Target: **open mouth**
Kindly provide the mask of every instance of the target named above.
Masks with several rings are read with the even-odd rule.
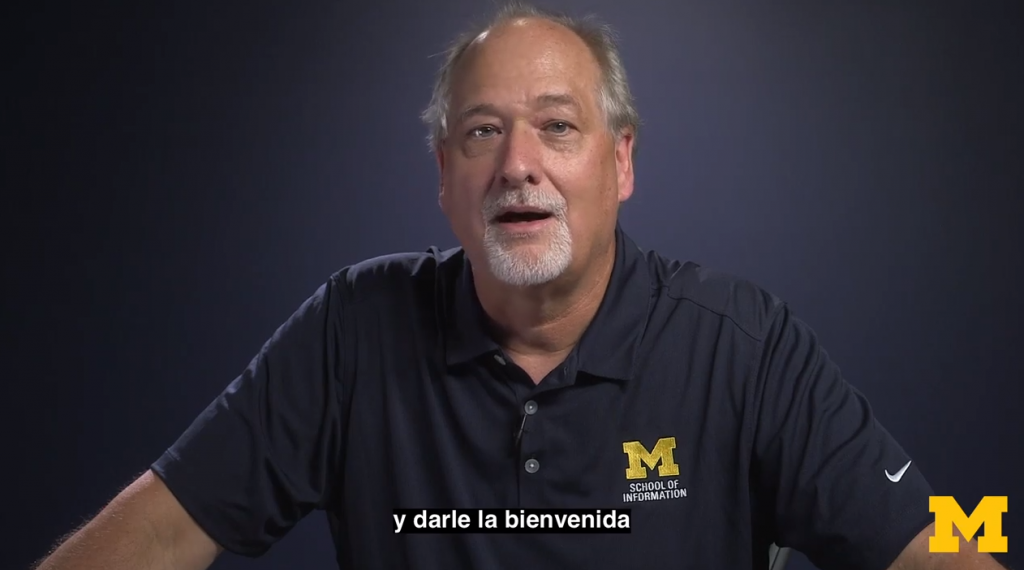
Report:
[[[552,217],[552,213],[539,210],[525,209],[512,209],[503,212],[494,218],[496,222],[502,224],[514,224],[535,222],[547,219]]]

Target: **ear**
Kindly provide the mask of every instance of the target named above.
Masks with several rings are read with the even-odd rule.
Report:
[[[615,144],[615,158],[617,174],[618,190],[618,198],[621,203],[628,200],[633,193],[634,185],[633,154],[635,139],[633,131],[624,131],[618,138]]]
[[[435,148],[435,155],[438,166],[439,177],[438,198],[438,203],[442,211],[445,212],[445,206],[444,199],[445,195],[444,184],[444,175],[445,159],[443,147],[443,144],[438,144]]]

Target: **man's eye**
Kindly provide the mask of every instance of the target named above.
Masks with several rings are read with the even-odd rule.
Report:
[[[483,126],[477,127],[470,130],[469,135],[473,138],[487,138],[495,134],[496,134],[497,130],[493,126]]]
[[[555,121],[547,125],[547,130],[555,134],[564,134],[568,132],[571,127],[567,122],[561,121]]]

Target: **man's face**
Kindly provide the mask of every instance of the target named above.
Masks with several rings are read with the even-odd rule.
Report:
[[[484,264],[497,279],[514,286],[529,286],[550,282],[567,271],[582,268],[613,242],[618,205],[632,193],[631,136],[617,138],[610,132],[599,100],[600,68],[584,43],[571,31],[546,21],[526,20],[491,32],[465,52],[454,78],[448,120],[448,134],[438,155],[441,172],[441,206],[469,257],[476,267]]]

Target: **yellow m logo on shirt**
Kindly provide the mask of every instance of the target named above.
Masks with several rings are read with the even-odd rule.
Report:
[[[967,541],[971,541],[984,523],[984,534],[978,537],[977,544],[979,552],[992,553],[1007,553],[1007,537],[1002,535],[1002,514],[1008,511],[1008,498],[1004,496],[984,496],[969,517],[952,496],[932,496],[929,500],[929,510],[935,514],[935,535],[929,538],[929,552],[954,553],[959,551],[959,538],[952,533],[954,524]]]
[[[628,456],[629,466],[626,470],[626,479],[647,479],[648,469],[653,469],[657,466],[659,476],[674,476],[679,475],[679,468],[673,457],[673,451],[677,445],[674,437],[660,438],[650,452],[638,441],[623,442],[622,446],[623,452]]]

